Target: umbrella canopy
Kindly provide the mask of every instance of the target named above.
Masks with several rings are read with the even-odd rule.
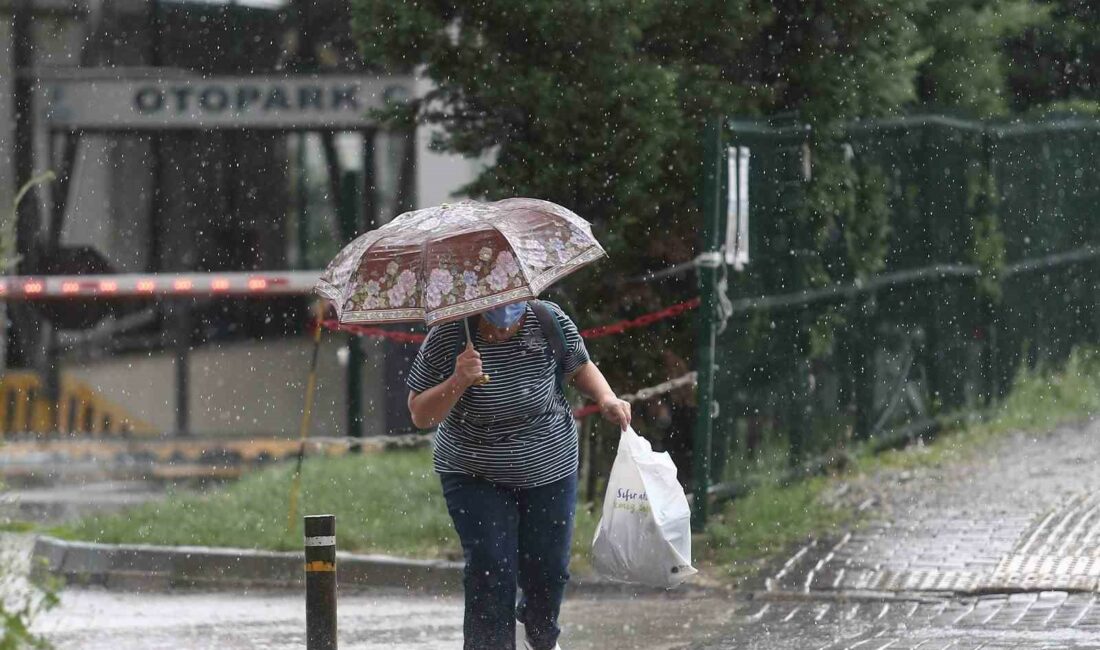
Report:
[[[425,321],[429,326],[454,320],[504,304],[536,297],[544,288],[560,278],[606,255],[591,231],[590,224],[566,208],[544,200],[515,198],[489,203],[465,201],[404,213],[380,228],[361,235],[335,257],[317,283],[315,291],[331,301],[341,323],[373,323]]]

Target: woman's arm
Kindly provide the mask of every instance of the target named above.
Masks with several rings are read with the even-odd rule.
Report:
[[[479,381],[482,374],[482,364],[480,354],[473,348],[472,344],[468,344],[466,349],[457,357],[453,374],[443,382],[423,392],[409,391],[408,406],[414,425],[422,429],[430,428],[442,422],[461,397],[465,390]]]
[[[631,408],[629,403],[618,398],[609,385],[602,373],[594,363],[590,361],[583,365],[572,375],[571,380],[578,390],[598,404],[605,419],[619,425],[620,429],[625,429],[631,423]]]

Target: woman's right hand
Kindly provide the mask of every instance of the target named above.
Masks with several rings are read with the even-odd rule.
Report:
[[[466,349],[457,357],[455,365],[455,370],[453,375],[463,390],[480,382],[483,374],[481,357],[479,352],[474,348],[472,342],[468,342]]]

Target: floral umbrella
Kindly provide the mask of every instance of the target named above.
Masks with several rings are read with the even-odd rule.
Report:
[[[504,304],[534,298],[552,282],[606,255],[591,232],[590,224],[562,206],[537,199],[515,198],[489,203],[465,201],[404,213],[380,228],[365,233],[346,246],[329,265],[314,290],[332,302],[340,323],[374,323],[424,321],[430,326],[455,320]]]

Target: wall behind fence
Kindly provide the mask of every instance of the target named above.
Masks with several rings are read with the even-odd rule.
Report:
[[[1078,121],[1001,126],[934,117],[919,117],[849,126],[831,133],[731,121],[723,136],[723,146],[749,148],[750,265],[741,273],[729,272],[729,295],[735,309],[716,345],[718,415],[714,430],[711,482],[737,485],[833,454],[854,440],[912,437],[934,429],[936,415],[980,408],[1006,393],[1021,367],[1062,361],[1076,346],[1100,341],[1100,256],[1100,221],[1095,213],[1100,201],[1100,122]]]
[[[301,415],[303,395],[309,367],[310,342],[304,338],[230,342],[207,345],[194,349],[189,366],[191,433],[202,436],[233,435],[255,435],[296,436]],[[175,399],[174,360],[166,355],[133,354],[67,365],[63,373],[80,380],[104,398],[160,433],[173,431]],[[310,434],[322,436],[345,435],[346,385],[337,352],[346,342],[336,337],[325,338],[319,357],[317,399]],[[381,380],[382,353],[380,341],[364,342],[369,363],[365,365],[364,395],[365,435],[386,434],[383,406],[385,385]]]

